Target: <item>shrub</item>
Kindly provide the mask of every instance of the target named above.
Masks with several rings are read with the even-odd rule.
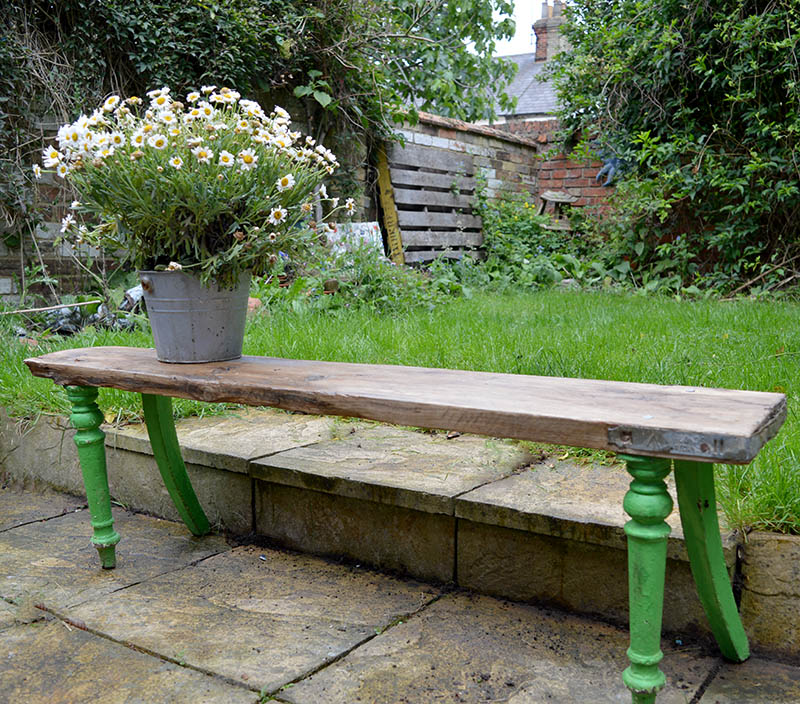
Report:
[[[796,159],[800,124],[800,62],[796,46],[800,30],[800,7],[795,0],[727,0],[687,3],[676,0],[576,0],[567,7],[568,20],[563,29],[573,48],[557,61],[556,80],[562,109],[560,116],[568,131],[579,136],[585,149],[593,139],[625,160],[630,167],[624,184],[619,187],[603,225],[619,255],[630,260],[638,277],[658,266],[685,283],[695,281],[725,290],[791,260],[800,245],[800,165]]]

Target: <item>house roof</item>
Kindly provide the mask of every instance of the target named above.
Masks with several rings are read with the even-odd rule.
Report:
[[[541,81],[537,78],[542,72],[547,62],[535,60],[535,52],[502,57],[515,62],[519,68],[515,77],[506,89],[506,93],[510,96],[518,98],[516,107],[512,113],[497,106],[496,108],[498,115],[550,115],[555,114],[557,107],[557,96],[552,81]]]

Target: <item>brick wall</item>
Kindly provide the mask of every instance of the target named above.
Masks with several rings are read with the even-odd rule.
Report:
[[[496,127],[513,135],[523,136],[536,142],[542,147],[537,176],[538,193],[548,190],[562,191],[578,197],[575,206],[595,208],[601,207],[613,190],[613,186],[604,187],[596,180],[596,176],[603,166],[603,162],[598,160],[577,161],[569,158],[561,151],[561,143],[558,134],[560,123],[556,118],[544,118],[544,119],[508,121]]]

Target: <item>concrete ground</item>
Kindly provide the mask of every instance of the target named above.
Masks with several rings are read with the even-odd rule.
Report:
[[[626,664],[627,632],[617,627],[568,614],[425,583],[360,567],[256,545],[230,545],[218,534],[194,539],[181,524],[115,509],[116,524],[123,537],[117,570],[101,571],[90,537],[89,515],[82,501],[64,494],[42,494],[0,489],[0,702],[25,703],[135,702],[248,703],[275,701],[297,704],[488,702],[531,704],[542,702],[630,702],[619,675]],[[800,701],[800,668],[755,657],[741,665],[727,664],[710,647],[676,638],[662,643],[668,685],[658,697],[659,704],[701,702],[705,704],[775,704]]]

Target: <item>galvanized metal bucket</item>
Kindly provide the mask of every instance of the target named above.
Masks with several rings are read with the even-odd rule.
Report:
[[[234,290],[220,289],[214,284],[205,287],[194,277],[178,271],[141,271],[139,275],[154,339],[157,359],[162,362],[181,363],[195,363],[230,360],[241,357],[247,309],[250,275],[243,275]]]

